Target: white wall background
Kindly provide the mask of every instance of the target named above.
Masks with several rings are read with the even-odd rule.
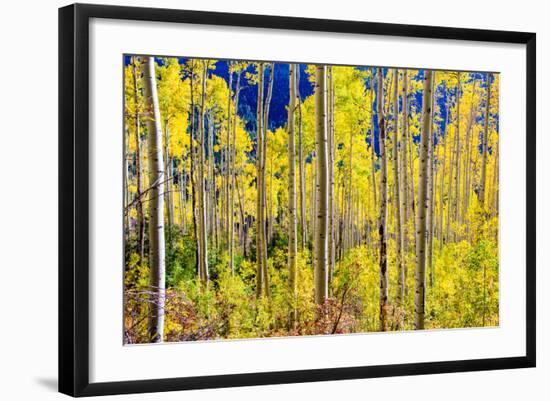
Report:
[[[5,3],[0,14],[0,43],[3,59],[0,65],[0,211],[0,301],[0,398],[10,400],[51,400],[65,398],[56,393],[57,377],[57,8],[68,3],[56,0],[27,1]],[[544,2],[532,0],[516,2],[463,0],[452,4],[453,8],[441,1],[356,2],[348,0],[334,2],[282,0],[265,3],[255,0],[211,0],[196,2],[170,0],[150,1],[105,0],[113,4],[266,14],[495,29],[536,31],[538,44],[538,164],[538,300],[538,367],[533,369],[315,383],[127,396],[123,399],[174,400],[183,398],[197,400],[254,400],[311,399],[321,400],[358,399],[456,400],[545,400],[549,398],[550,359],[547,328],[550,297],[543,291],[550,277],[544,268],[550,249],[545,242],[550,234],[550,214],[544,212],[543,206],[550,193],[550,183],[544,180],[550,171],[550,159],[543,160],[543,150],[550,145],[545,133],[543,117],[550,102],[547,98],[549,81],[544,81],[544,60],[550,53],[550,27]]]

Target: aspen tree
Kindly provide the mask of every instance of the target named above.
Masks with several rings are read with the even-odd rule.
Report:
[[[151,290],[154,295],[151,305],[148,324],[148,332],[152,342],[159,343],[163,341],[164,325],[165,283],[165,250],[164,227],[164,196],[162,192],[162,181],[165,176],[163,161],[161,119],[158,100],[154,57],[146,57],[142,60],[141,67],[143,75],[145,110],[147,124],[148,138],[149,184],[152,188],[149,192],[149,256],[150,284]]]
[[[262,250],[262,260],[263,275],[262,273],[264,295],[269,296],[269,280],[267,258],[267,239],[272,240],[268,235],[271,231],[271,227],[273,223],[271,219],[267,219],[267,227],[268,231],[266,231],[266,220],[267,202],[266,179],[267,142],[267,137],[269,117],[269,112],[273,88],[274,74],[274,63],[270,63],[268,84],[268,88],[264,105],[263,118],[263,122],[262,126],[263,130],[262,141],[262,159],[261,163],[262,185],[261,189],[262,193],[261,200],[262,216],[264,231],[264,238]],[[267,215],[271,218],[270,214]]]
[[[300,198],[300,215],[301,237],[301,246],[302,252],[305,248],[308,234],[307,233],[306,197],[306,189],[305,168],[303,144],[302,119],[302,104],[299,87],[300,87],[300,64],[296,65],[297,82],[296,87],[297,87],[298,105],[298,154],[299,160]]]
[[[317,185],[316,163],[316,156],[314,155],[310,164],[311,186],[311,194],[310,198],[311,202],[310,209],[310,213],[311,237],[313,252],[315,247],[315,227],[316,221],[317,189],[318,183]],[[317,147],[316,138],[314,139],[315,143],[314,145],[316,149]],[[315,258],[313,258],[313,263],[315,263]]]
[[[226,230],[225,236],[228,244],[228,249],[230,256],[230,268],[233,273],[232,244],[230,239],[233,234],[233,229],[230,225],[230,215],[232,212],[231,206],[229,202],[231,187],[231,160],[232,156],[231,135],[231,131],[232,95],[234,64],[230,61],[228,64],[229,82],[227,108],[227,120],[226,145],[224,154],[225,174],[224,179],[225,181],[223,190],[225,201],[224,225]]]
[[[198,187],[198,221],[199,257],[199,278],[202,284],[207,286],[209,278],[208,263],[208,245],[206,232],[207,228],[206,198],[205,191],[205,182],[204,169],[206,161],[205,158],[205,148],[204,144],[205,138],[205,126],[204,122],[206,117],[205,115],[206,97],[207,82],[208,60],[202,60],[201,83],[202,88],[201,93],[201,101],[199,117],[198,138],[198,160],[199,158],[197,173],[198,175],[196,184]]]
[[[124,170],[123,174],[124,190],[124,209],[127,210],[130,204],[129,197],[129,173],[128,175],[129,169],[129,153],[125,148],[124,155]],[[125,220],[124,225],[125,232],[127,232],[128,237],[131,233],[130,218],[129,213],[125,213],[124,220]],[[129,131],[128,127],[125,122],[124,127],[124,132],[125,142],[129,142]]]
[[[334,203],[333,199],[334,191],[334,128],[335,123],[334,120],[335,116],[334,111],[334,70],[332,66],[327,68],[329,72],[328,89],[327,87],[328,114],[329,118],[328,123],[328,173],[329,177],[328,190],[328,244],[328,272],[329,288],[331,281],[335,266],[335,255],[334,232]]]
[[[415,189],[415,169],[414,167],[415,163],[414,158],[415,160],[414,143],[413,132],[410,128],[410,122],[412,113],[409,106],[407,114],[407,132],[406,145],[408,148],[407,152],[408,170],[409,168],[408,177],[408,197],[409,219],[411,222],[411,232],[416,233],[417,228],[416,209],[417,201],[415,198],[417,195]],[[412,102],[408,102],[412,96],[414,100],[413,93],[407,92],[407,106]],[[413,249],[415,249],[416,243],[416,235],[413,235],[413,239],[415,243]]]
[[[489,122],[490,114],[491,92],[491,74],[487,72],[486,76],[487,98],[486,102],[484,124],[484,130],[482,150],[482,163],[481,178],[479,194],[479,201],[482,207],[485,207],[486,179],[488,147],[488,143],[490,120]]]
[[[460,207],[460,169],[461,147],[460,132],[461,134],[461,102],[462,88],[461,73],[457,73],[457,114],[456,133],[455,137],[454,166],[455,175],[454,176],[454,187],[453,210],[453,218],[456,223],[461,224],[459,211]],[[458,233],[454,232],[455,240],[458,240]]]
[[[182,162],[182,169],[180,173],[180,188],[181,206],[180,211],[181,209],[181,223],[182,235],[187,235],[187,224],[186,220],[187,212],[187,175],[184,169],[185,168]]]
[[[387,167],[386,144],[386,132],[384,112],[383,82],[384,78],[382,69],[378,68],[377,74],[378,80],[377,110],[379,125],[379,136],[381,168],[380,191],[380,212],[378,222],[378,229],[380,241],[379,261],[380,291],[379,311],[380,327],[380,331],[386,331],[388,327],[387,317],[388,313],[388,282],[387,259]]]
[[[171,248],[171,229],[174,223],[173,213],[172,186],[172,179],[171,162],[169,146],[170,139],[169,126],[169,119],[165,119],[164,126],[164,160],[165,164],[164,166],[165,176],[163,180],[164,182],[164,189],[166,202],[165,203],[166,212],[168,225],[168,247]]]
[[[195,142],[196,131],[195,118],[195,103],[194,98],[195,67],[196,65],[194,61],[190,60],[189,63],[189,72],[190,76],[189,80],[190,86],[190,116],[191,120],[190,139],[190,172],[191,184],[192,206],[193,238],[196,245],[195,257],[196,263],[196,269],[200,280],[200,272],[199,263],[200,257],[198,228],[199,228],[198,220],[197,195],[196,187],[198,182],[196,169],[197,159],[196,161],[197,153]]]
[[[494,147],[493,166],[493,172],[492,189],[493,199],[491,204],[492,208],[492,213],[493,217],[498,215],[499,203],[499,183],[498,185],[499,179],[499,147],[496,143]],[[495,241],[498,240],[498,227],[497,230],[496,237]]]
[[[371,74],[370,90],[371,110],[371,141],[370,145],[371,149],[371,182],[373,197],[373,207],[376,208],[378,203],[377,196],[376,173],[376,168],[375,159],[376,155],[375,148],[375,120],[374,107],[375,91],[374,87],[375,83],[375,74],[374,76],[375,69],[372,69]]]
[[[208,122],[207,135],[207,143],[208,149],[207,153],[208,159],[207,171],[206,188],[207,214],[207,230],[211,243],[215,243],[215,228],[214,211],[216,203],[214,168],[215,163],[213,150],[214,140],[214,125],[212,111],[208,111],[206,121]]]
[[[234,211],[235,203],[234,199],[235,193],[235,188],[237,185],[237,175],[235,163],[236,157],[236,138],[238,111],[240,89],[241,75],[240,70],[237,70],[237,80],[234,98],[234,113],[232,129],[232,144],[230,147],[230,166],[229,189],[229,229],[228,233],[229,243],[229,257],[231,274],[235,275],[234,262]],[[240,227],[244,224],[243,220]]]
[[[455,154],[453,147],[453,143],[448,143],[449,152],[449,156],[446,158],[449,162],[447,189],[447,193],[446,228],[446,242],[451,242],[451,218],[452,214],[453,184],[453,178]],[[450,138],[448,132],[446,134],[446,142]],[[454,135],[458,135],[457,129],[455,130]],[[451,122],[450,118],[447,120],[449,125]],[[455,101],[458,99],[455,97]],[[456,145],[456,139],[455,142]]]
[[[315,264],[314,268],[315,284],[315,301],[317,305],[323,305],[328,296],[327,273],[328,221],[328,159],[326,115],[326,67],[322,65],[316,65],[315,76],[315,106],[316,136],[316,176],[317,174],[316,203],[315,248]]]
[[[140,113],[138,75],[138,61],[135,55],[132,59],[132,72],[133,78],[134,100],[135,109],[134,116],[134,131],[136,146],[136,161],[137,197],[138,232],[138,251],[140,258],[140,263],[143,263],[144,258],[145,238],[145,217],[143,207],[142,193],[143,189],[142,181],[141,150],[140,125]]]
[[[464,223],[469,207],[471,186],[470,182],[471,178],[471,152],[472,134],[471,136],[472,129],[475,123],[475,117],[476,113],[475,106],[475,95],[477,84],[477,79],[474,79],[472,91],[471,102],[465,141],[465,149],[466,149],[464,161],[464,165],[463,196],[462,217],[461,219]]]
[[[429,284],[431,288],[434,282],[433,261],[433,244],[434,226],[433,222],[434,198],[433,199],[434,191],[434,152],[433,123],[434,112],[432,107],[429,117],[429,124],[428,153],[427,158],[428,162],[427,175],[428,209],[427,210],[426,223],[427,251],[426,249],[427,267],[429,274]],[[433,75],[431,91],[432,97],[434,92],[433,87],[436,73],[434,71]]]
[[[259,62],[258,69],[258,90],[257,105],[256,128],[257,139],[256,154],[257,175],[256,180],[257,191],[256,198],[256,257],[257,261],[256,282],[256,298],[262,297],[263,291],[263,279],[264,269],[263,265],[264,261],[263,254],[263,250],[265,242],[265,225],[263,215],[263,194],[262,187],[264,186],[262,170],[263,166],[262,162],[263,158],[263,119],[262,106],[263,102],[264,70],[264,64]]]
[[[444,122],[445,131],[441,138],[443,142],[442,161],[442,166],[441,164],[442,171],[440,177],[440,187],[439,210],[439,223],[440,229],[439,236],[440,234],[439,243],[439,252],[441,253],[446,236],[444,235],[443,222],[444,199],[445,197],[445,177],[448,163],[447,152],[449,138],[448,137],[448,124],[449,120],[450,110],[449,94],[447,94],[446,108],[446,112]],[[449,230],[449,226],[447,226],[447,237]]]
[[[345,231],[346,235],[346,249],[351,249],[353,245],[353,236],[352,225],[353,221],[352,212],[352,194],[351,196],[353,185],[353,127],[349,131],[349,166],[348,183],[348,187],[346,201],[346,227]]]
[[[289,77],[289,85],[290,97],[288,111],[288,163],[289,167],[288,210],[288,248],[289,290],[291,298],[291,307],[290,322],[292,327],[296,319],[296,308],[295,304],[297,295],[297,265],[296,261],[297,249],[297,237],[296,196],[296,182],[295,159],[296,150],[295,147],[295,120],[296,98],[296,70],[297,66],[294,64],[290,64]]]
[[[416,255],[415,284],[414,311],[414,326],[417,331],[425,328],[425,306],[426,284],[426,241],[427,237],[426,216],[428,205],[428,193],[427,188],[429,160],[429,138],[431,134],[431,122],[430,117],[432,110],[432,91],[433,71],[429,70],[425,70],[424,75],[423,91],[422,114],[422,124],[420,150],[420,160],[418,192]]]
[[[398,274],[398,291],[397,296],[398,304],[401,304],[404,298],[404,286],[405,278],[403,264],[403,256],[402,252],[403,246],[403,236],[402,229],[403,223],[402,218],[400,196],[400,174],[401,170],[399,167],[399,111],[398,107],[399,89],[398,69],[393,69],[393,121],[392,145],[393,177],[394,181],[393,188],[393,202],[395,211],[396,231],[396,259]]]
[[[403,256],[403,273],[404,277],[403,288],[405,294],[407,294],[407,284],[406,280],[408,271],[406,254],[407,255],[409,251],[409,182],[407,171],[408,156],[407,158],[408,143],[408,70],[403,70],[402,104],[403,112],[402,113],[401,154],[401,180],[400,185],[402,192],[402,203],[401,212],[403,221],[402,228],[403,232],[402,233],[403,244],[402,248]]]

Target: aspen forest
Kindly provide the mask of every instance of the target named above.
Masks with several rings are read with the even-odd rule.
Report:
[[[130,344],[439,329],[491,327],[499,325],[499,74],[494,72],[448,71],[369,66],[343,66],[125,55],[124,66],[124,344]]]

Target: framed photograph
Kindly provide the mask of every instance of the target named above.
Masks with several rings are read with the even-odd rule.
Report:
[[[527,33],[255,15],[78,4],[59,9],[59,391],[74,396],[84,396],[533,367],[535,363],[535,53],[535,33]]]

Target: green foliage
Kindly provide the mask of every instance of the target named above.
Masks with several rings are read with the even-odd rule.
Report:
[[[173,242],[167,279],[166,325],[165,334],[168,341],[251,338],[282,336],[368,332],[379,331],[379,277],[378,254],[364,245],[351,249],[337,265],[332,277],[330,298],[320,310],[315,306],[313,295],[314,290],[313,273],[309,250],[297,254],[298,288],[296,300],[291,299],[288,286],[287,251],[286,239],[282,236],[272,244],[268,263],[270,282],[270,297],[255,298],[256,263],[254,259],[236,258],[235,276],[230,273],[227,254],[223,253],[212,259],[211,278],[208,288],[202,288],[196,277],[192,236],[171,233]],[[483,239],[474,245],[464,241],[444,245],[441,252],[434,255],[434,285],[427,288],[426,329],[494,326],[499,324],[498,247],[493,241]],[[408,292],[402,305],[397,305],[397,275],[394,240],[390,238],[388,250],[390,293],[389,329],[413,330],[414,254],[412,250],[406,255]],[[148,270],[146,265],[137,267],[138,255],[132,252],[128,265],[133,275],[127,276],[128,282],[136,280],[146,287]],[[135,335],[136,341],[147,342],[145,326],[141,325],[141,331]],[[294,308],[297,312],[295,325],[289,327],[289,315]],[[142,299],[141,316],[147,310]]]
[[[184,236],[177,228],[173,227],[170,233],[165,236],[170,239],[166,248],[166,256],[165,260],[166,266],[166,285],[169,287],[175,287],[180,282],[184,280],[192,280],[196,274],[196,244],[191,234],[187,232]]]
[[[434,265],[436,277],[434,287],[428,289],[427,304],[428,320],[426,324],[428,328],[455,328],[489,326],[498,325],[499,321],[498,311],[499,303],[498,268],[498,249],[493,241],[483,240],[476,244],[471,245],[464,241],[459,243],[446,245],[440,255],[436,256]]]

